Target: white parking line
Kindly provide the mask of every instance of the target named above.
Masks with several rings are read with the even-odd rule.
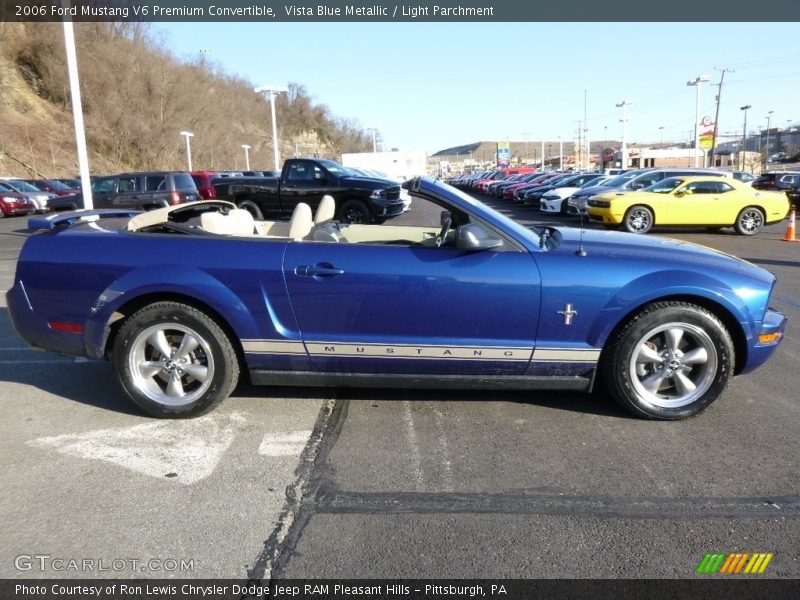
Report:
[[[404,408],[404,412],[403,417],[406,424],[406,431],[408,439],[408,444],[411,450],[412,469],[413,469],[417,486],[417,490],[420,491],[424,489],[423,473],[421,466],[421,455],[417,439],[411,408],[411,402],[407,400],[403,402]]]
[[[287,456],[298,455],[302,452],[312,433],[309,429],[304,431],[280,432],[269,432],[265,434],[258,449],[258,454],[266,456]]]
[[[106,429],[34,439],[27,442],[29,446],[54,450],[63,455],[108,462],[132,471],[167,481],[175,481],[188,486],[210,476],[247,419],[240,413],[231,413],[230,415],[216,414],[189,420],[162,421],[121,428]]]

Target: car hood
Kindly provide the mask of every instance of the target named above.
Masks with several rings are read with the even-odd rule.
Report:
[[[731,272],[739,275],[746,274],[770,286],[775,278],[772,274],[758,266],[736,257],[702,245],[666,237],[619,232],[584,229],[582,239],[583,249],[591,256],[600,256],[619,259],[628,258],[648,261],[659,265],[679,264],[683,267],[688,264],[696,266]],[[575,253],[581,242],[581,228],[564,227],[555,229],[561,236],[561,243],[552,250],[558,252]]]
[[[592,187],[583,188],[574,195],[581,197],[589,197],[595,195],[606,193],[614,191],[622,191],[624,188],[621,186],[590,186]]]
[[[353,176],[345,176],[340,178],[340,181],[346,182],[350,184],[369,189],[380,189],[396,187],[400,187],[400,184],[396,182],[382,179]]]

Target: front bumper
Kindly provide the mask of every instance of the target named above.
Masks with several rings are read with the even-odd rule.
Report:
[[[749,340],[749,348],[747,361],[740,373],[745,373],[753,370],[765,363],[769,358],[773,354],[784,338],[786,325],[788,318],[786,315],[770,308],[766,311],[764,319],[759,327],[756,331],[752,340]],[[765,343],[760,341],[764,337],[772,339]]]

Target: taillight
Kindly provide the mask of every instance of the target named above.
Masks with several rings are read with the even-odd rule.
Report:
[[[216,191],[214,186],[209,186],[207,195],[209,199],[215,199],[216,197]]]
[[[170,198],[169,203],[172,205],[176,205],[181,203],[181,201],[180,194],[176,191],[174,191],[170,193]]]

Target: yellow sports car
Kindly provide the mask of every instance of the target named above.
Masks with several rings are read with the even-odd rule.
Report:
[[[640,191],[630,192],[612,192],[592,197],[587,203],[587,213],[590,219],[611,228],[623,227],[626,231],[634,233],[646,233],[654,226],[705,226],[714,228],[733,227],[740,235],[754,235],[766,224],[776,223],[784,219],[790,208],[787,196],[782,192],[758,190],[729,178],[692,176],[668,178]]]

